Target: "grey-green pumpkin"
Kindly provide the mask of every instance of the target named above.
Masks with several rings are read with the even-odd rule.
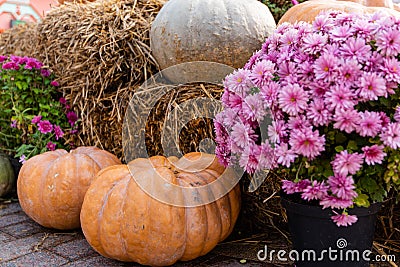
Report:
[[[0,197],[2,197],[9,193],[12,189],[14,185],[15,177],[13,168],[9,159],[7,155],[1,154],[0,155]]]
[[[162,69],[181,63],[196,61],[208,61],[221,63],[236,68],[242,67],[256,50],[260,49],[266,38],[272,33],[276,26],[273,16],[267,6],[256,0],[169,0],[161,9],[152,24],[150,34],[150,46],[154,57]]]

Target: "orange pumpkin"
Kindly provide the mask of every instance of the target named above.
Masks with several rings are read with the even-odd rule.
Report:
[[[338,10],[350,13],[373,13],[379,11],[395,16],[400,17],[400,12],[396,11],[394,8],[393,2],[390,0],[355,0],[351,1],[335,0],[310,0],[299,4],[292,7],[283,15],[278,24],[282,24],[284,22],[295,23],[293,22],[299,21],[312,22],[315,18],[321,11],[334,10]]]
[[[218,162],[215,156],[196,152],[187,154],[179,160],[175,159],[170,160],[161,156],[157,156],[146,159],[135,159],[127,165],[120,165],[109,167],[101,171],[88,190],[83,203],[81,214],[81,221],[83,233],[91,246],[97,251],[104,256],[122,261],[131,261],[146,265],[159,266],[164,266],[173,264],[179,260],[186,261],[208,253],[221,241],[225,239],[232,231],[240,210],[240,189],[238,185],[233,183],[230,190],[220,198],[204,205],[188,207],[171,205],[156,199],[152,193],[146,192],[142,189],[143,184],[138,185],[138,180],[144,181],[152,188],[151,192],[157,192],[161,195],[179,198],[187,203],[204,196],[196,190],[217,180],[225,169]],[[193,194],[184,195],[179,192],[172,195],[170,189],[171,184],[187,187],[194,190]],[[207,188],[209,195],[217,195],[224,185]],[[161,177],[163,185],[156,184],[153,179],[156,173]]]
[[[72,229],[80,227],[80,212],[84,196],[89,186],[98,172],[102,169],[109,166],[122,163],[117,157],[110,153],[95,147],[79,147],[69,153],[62,149],[47,152],[33,157],[26,162],[22,167],[17,180],[17,191],[20,204],[25,213],[42,226],[51,228],[62,229]]]

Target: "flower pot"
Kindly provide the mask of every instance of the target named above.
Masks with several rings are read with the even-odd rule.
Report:
[[[287,213],[289,228],[292,238],[293,248],[296,252],[291,251],[292,255],[290,259],[295,260],[297,267],[321,266],[328,267],[332,266],[337,267],[365,267],[369,266],[369,259],[373,259],[371,251],[377,215],[382,203],[372,203],[369,208],[364,208],[356,207],[348,210],[350,214],[357,215],[358,221],[350,226],[346,227],[339,227],[333,222],[331,218],[334,214],[330,209],[324,209],[320,206],[301,204],[297,203],[283,193],[281,197],[281,202]]]

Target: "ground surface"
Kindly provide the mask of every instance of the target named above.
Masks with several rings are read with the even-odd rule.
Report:
[[[103,257],[93,250],[86,241],[81,231],[60,231],[43,228],[28,217],[21,209],[20,204],[16,201],[9,201],[5,202],[0,202],[0,267],[12,267],[16,266],[27,267],[45,266],[43,267],[60,266],[94,266],[98,267],[115,266],[131,266],[135,267],[140,265],[132,263],[123,263],[109,259]],[[293,266],[293,264],[273,264],[266,261],[262,262],[257,260],[257,252],[266,245],[271,249],[288,249],[289,246],[286,240],[278,233],[271,231],[261,236],[239,240],[227,241],[219,245],[211,252],[205,256],[189,262],[175,264],[174,266],[183,267],[198,267],[209,266],[213,267],[226,266],[238,267],[245,266],[252,266],[256,267],[263,266],[267,267],[278,266]],[[371,265],[372,267],[399,266],[395,264],[382,263]]]

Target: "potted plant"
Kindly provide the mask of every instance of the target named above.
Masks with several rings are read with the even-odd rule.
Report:
[[[63,97],[59,85],[50,69],[41,62],[35,58],[28,57],[12,56],[0,56],[0,151],[9,155],[13,165],[15,174],[17,177],[20,167],[14,163],[23,163],[29,158],[41,153],[59,148],[69,148],[71,144],[68,141],[72,135],[77,134],[77,122],[78,118],[75,112],[71,108]]]
[[[287,210],[294,248],[300,253],[294,256],[297,266],[367,266],[372,243],[376,213],[389,190],[399,190],[400,132],[400,50],[399,19],[378,13],[367,15],[359,15],[331,11],[319,14],[311,25],[302,21],[295,24],[282,23],[250,59],[244,67],[227,76],[224,81],[225,90],[222,99],[224,110],[215,118],[216,143],[216,154],[224,165],[238,165],[248,173],[258,174],[270,169],[282,179],[283,198],[282,203]],[[337,258],[322,255],[330,249],[336,250]],[[304,250],[310,257],[303,258]]]

